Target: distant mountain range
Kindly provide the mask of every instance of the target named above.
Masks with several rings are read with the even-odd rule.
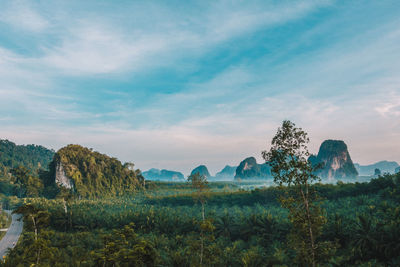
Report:
[[[228,179],[232,179],[235,175],[235,171],[236,173],[237,166],[232,166],[226,165],[220,172],[216,173],[215,178],[216,179],[223,180]]]
[[[166,170],[165,169],[161,170],[153,168],[149,170],[142,173],[143,177],[147,180],[153,180],[166,181],[164,180],[171,181],[184,181],[185,179],[184,175],[182,173],[174,171]]]
[[[391,173],[400,172],[400,166],[397,162],[384,160],[370,165],[361,165],[357,163],[353,163],[345,143],[340,140],[325,140],[321,145],[317,155],[311,155],[308,160],[313,164],[321,163],[322,167],[317,174],[323,178],[333,179],[350,178],[354,178],[358,176],[372,176],[376,173],[375,170],[379,169],[380,173]],[[44,147],[35,145],[17,145],[7,140],[0,140],[0,176],[6,176],[10,169],[20,165],[24,166],[34,172],[42,168],[46,169],[55,156],[55,152]],[[259,164],[254,157],[248,157],[235,166],[226,165],[222,170],[211,176],[206,166],[201,165],[193,169],[191,174],[198,173],[205,176],[210,180],[234,180],[265,179],[272,178],[270,167],[265,163]],[[147,180],[174,181],[186,181],[186,177],[181,172],[163,169],[161,170],[153,168],[142,173],[143,177]],[[83,148],[76,146],[80,152]],[[81,163],[75,162],[76,167]],[[54,166],[55,170],[57,172],[57,166]],[[83,166],[84,170],[88,167]],[[91,165],[87,162],[87,166]]]
[[[400,167],[397,162],[381,161],[374,164],[363,166],[358,164],[354,164],[348,151],[347,145],[341,140],[325,140],[320,147],[317,155],[310,155],[309,160],[314,166],[318,163],[321,167],[316,174],[322,178],[329,179],[355,178],[360,175],[363,176],[373,176],[375,172],[375,169],[378,169],[383,173],[387,172],[394,173],[397,167],[400,172]],[[267,179],[272,178],[270,166],[267,163],[259,164],[254,157],[248,157],[241,162],[237,167],[227,165],[219,172],[215,176],[211,176],[208,171],[206,166],[202,165],[194,169],[192,173],[198,172],[203,174],[211,180],[229,180],[238,179],[242,180],[257,179]]]
[[[383,175],[383,173],[390,173],[392,174],[395,173],[396,168],[399,168],[399,164],[397,162],[393,161],[380,161],[378,162],[373,164],[367,165],[361,165],[357,163],[354,164],[360,176],[369,176],[374,175],[375,171],[375,169],[379,169]]]

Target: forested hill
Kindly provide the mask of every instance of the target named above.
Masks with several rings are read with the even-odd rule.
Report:
[[[53,158],[55,152],[46,148],[42,146],[36,145],[17,145],[11,141],[5,140],[0,140],[0,176],[5,174],[9,172],[9,170],[15,167],[22,166],[34,172],[41,168],[47,169],[49,164]]]
[[[106,155],[78,145],[68,145],[57,152],[52,163],[52,172],[57,183],[61,186],[71,185],[73,191],[80,196],[85,197],[113,196],[135,191],[136,189],[140,188],[143,181],[143,178],[139,170],[133,170],[133,164],[129,163],[122,164],[118,159],[110,157]]]

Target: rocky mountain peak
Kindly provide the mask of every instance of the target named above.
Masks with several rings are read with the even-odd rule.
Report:
[[[237,168],[236,171],[235,179],[255,179],[268,177],[270,174],[270,169],[268,165],[266,164],[258,164],[255,158],[253,157],[248,157],[241,162]]]
[[[352,161],[346,145],[343,140],[325,140],[321,145],[318,154],[315,158],[310,156],[310,161],[315,164],[318,163],[322,163],[323,167],[318,173],[321,177],[330,179],[333,178],[350,178],[357,177],[358,173]]]
[[[71,179],[66,176],[63,165],[62,164],[60,161],[57,161],[56,165],[55,176],[55,183],[60,186],[64,187],[68,189],[73,189],[73,183]]]
[[[201,165],[192,170],[191,175],[198,173],[201,175],[203,175],[207,178],[211,177],[210,176],[210,174],[206,166],[205,165]]]

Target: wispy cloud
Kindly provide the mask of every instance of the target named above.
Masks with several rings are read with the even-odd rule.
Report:
[[[400,133],[399,78],[400,42],[399,21],[394,10],[381,10],[372,3],[363,6],[367,19],[358,14],[359,6],[355,3],[336,3],[332,1],[265,1],[253,2],[219,1],[211,3],[185,2],[177,9],[164,3],[135,2],[117,5],[110,2],[100,6],[96,2],[64,1],[60,9],[44,3],[20,2],[1,2],[0,26],[8,29],[0,34],[0,136],[22,143],[40,143],[56,149],[69,143],[79,143],[135,163],[143,170],[152,167],[173,168],[187,172],[196,164],[205,163],[215,172],[227,164],[236,164],[246,156],[254,155],[259,158],[261,150],[266,148],[282,119],[291,119],[310,133],[312,140],[311,149],[316,152],[321,141],[327,138],[343,139],[348,142],[353,159],[366,163],[381,159],[398,160],[399,148],[394,147]],[[385,16],[379,20],[369,15],[385,11]]]
[[[81,25],[79,29],[75,29],[71,30],[71,35],[64,39],[61,46],[48,49],[44,57],[39,59],[41,63],[50,67],[56,68],[64,72],[64,74],[76,74],[80,75],[110,73],[123,70],[132,69],[137,69],[148,64],[146,60],[150,54],[164,49],[166,40],[155,36],[148,36],[140,37],[134,41],[130,41],[128,37],[124,36],[123,33],[117,33],[111,29],[104,29],[97,25]]]
[[[78,20],[70,26],[61,38],[60,45],[47,48],[41,61],[48,66],[57,68],[68,73],[81,75],[88,74],[121,72],[128,71],[140,71],[149,67],[170,67],[170,62],[179,58],[195,55],[208,51],[217,45],[249,33],[295,20],[326,5],[328,1],[319,2],[313,1],[303,1],[295,4],[273,4],[241,6],[243,5],[230,5],[225,2],[217,2],[202,10],[194,17],[179,12],[171,8],[152,8],[150,16],[154,16],[153,27],[146,25],[147,31],[129,29],[111,20],[97,19],[93,22],[83,19]],[[132,8],[132,14],[124,19],[128,20],[149,7],[145,5],[137,8]]]
[[[400,93],[399,93],[392,92],[385,96],[387,96],[388,97],[383,100],[382,100],[376,104],[375,110],[382,116],[387,118],[388,117],[394,120],[398,120],[400,116]]]
[[[34,2],[21,0],[17,0],[13,1],[4,1],[0,6],[2,8],[2,12],[0,12],[0,22],[6,23],[11,26],[21,30],[33,32],[40,32],[45,30],[49,27],[49,23],[33,6]]]

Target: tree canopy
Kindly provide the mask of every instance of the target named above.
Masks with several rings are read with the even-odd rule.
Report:
[[[32,172],[36,172],[40,169],[47,169],[49,164],[53,158],[55,152],[42,146],[36,145],[18,145],[8,140],[0,140],[0,176],[6,176],[11,169],[19,166],[23,166]]]
[[[69,145],[56,152],[52,165],[62,164],[64,170],[67,177],[72,179],[74,187],[73,191],[81,197],[110,196],[121,195],[128,192],[132,192],[141,187],[143,180],[140,171],[134,170],[132,163],[123,165],[118,159],[110,157],[106,155],[78,145]]]

